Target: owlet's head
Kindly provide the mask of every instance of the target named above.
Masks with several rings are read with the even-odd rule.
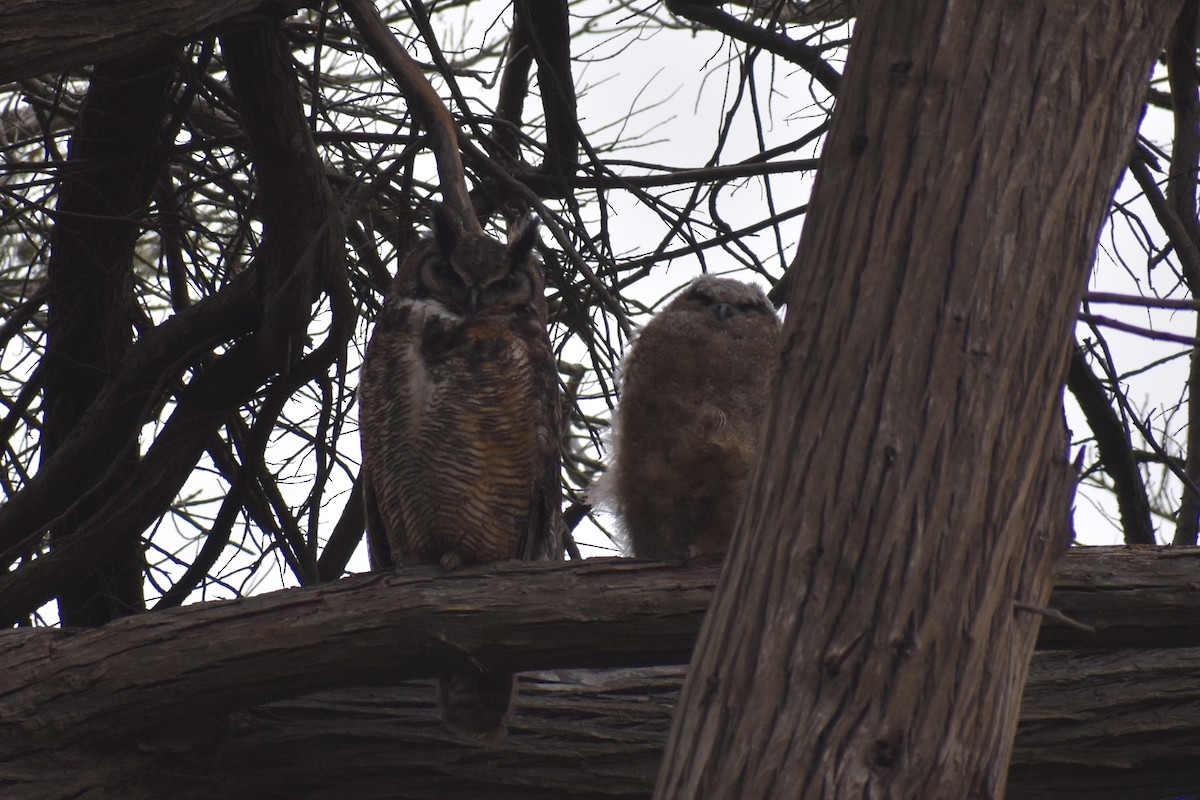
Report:
[[[743,318],[758,318],[764,316],[776,321],[775,310],[766,295],[758,286],[732,279],[703,275],[691,282],[666,308],[666,312],[689,311],[713,316],[719,325]]]

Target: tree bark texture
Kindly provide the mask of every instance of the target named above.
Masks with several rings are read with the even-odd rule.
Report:
[[[164,3],[157,0],[123,0],[118,4],[89,0],[56,0],[52,5],[40,0],[4,0],[0,30],[0,83],[111,59],[128,57],[146,50],[200,37],[235,18],[266,14],[280,17],[303,4],[282,4],[268,0],[215,0]]]
[[[521,676],[516,713],[507,739],[484,751],[443,731],[429,681],[415,681],[394,686],[319,693],[235,712],[216,729],[197,735],[144,737],[131,747],[65,749],[0,764],[5,798],[116,798],[136,800],[274,797],[373,800],[638,800],[650,797],[684,670],[680,667],[526,673]],[[1200,707],[1200,649],[1094,655],[1047,653],[1035,655],[1009,775],[1008,800],[1179,800],[1200,786],[1200,740],[1194,728]]]
[[[16,630],[0,634],[0,787],[5,797],[407,797],[588,798],[649,797],[683,669],[652,667],[686,661],[716,580],[717,567],[667,566],[608,558],[571,565],[505,564],[444,575],[428,568],[352,578],[334,584],[130,617],[92,631]],[[1073,551],[1064,562],[1051,604],[1056,610],[1097,629],[1092,634],[1054,618],[1043,625],[1043,650],[1034,659],[1010,774],[1009,798],[1154,798],[1200,786],[1200,595],[1196,582],[1200,550],[1099,548]],[[510,739],[486,750],[459,742],[441,729],[430,683],[367,689],[430,675],[468,660],[561,672],[524,676]],[[571,671],[583,665],[622,667],[619,672]],[[1093,652],[1061,650],[1072,640]],[[1140,628],[1140,642],[1126,638],[1132,628]]]
[[[1071,330],[1104,214],[1133,138],[1151,65],[1179,3],[1106,2],[1018,3],[990,0],[979,3],[874,3],[860,15],[798,254],[792,266],[780,369],[752,490],[696,651],[659,780],[659,798],[1001,798],[1037,617],[1012,605],[1042,606],[1050,590],[1054,565],[1065,549],[1073,482],[1060,408]]]
[[[1165,57],[1175,129],[1172,141],[1171,170],[1166,186],[1166,198],[1180,229],[1169,234],[1176,250],[1200,248],[1200,226],[1197,214],[1196,176],[1200,166],[1200,78],[1197,74],[1196,61],[1197,44],[1200,40],[1197,29],[1200,4],[1195,0],[1185,0],[1167,43]],[[1187,431],[1184,472],[1187,477],[1182,489],[1173,544],[1184,546],[1195,546],[1200,532],[1200,492],[1196,492],[1196,484],[1200,479],[1200,358],[1190,360],[1187,384]],[[1200,278],[1195,269],[1187,269],[1181,274],[1192,296],[1200,292]]]

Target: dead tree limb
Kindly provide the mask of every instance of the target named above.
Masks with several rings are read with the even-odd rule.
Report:
[[[411,111],[431,137],[444,201],[454,210],[470,231],[482,232],[467,191],[459,147],[460,133],[448,110],[417,64],[391,33],[373,2],[366,0],[344,0],[341,5],[363,37],[367,48],[381,65],[397,82],[409,105]]]
[[[607,559],[567,565],[504,564],[447,575],[426,568],[357,577],[326,585],[131,617],[91,631],[21,630],[0,634],[0,783],[7,797],[104,796],[103,787],[120,786],[123,797],[189,797],[236,796],[475,797],[485,787],[496,798],[612,798],[649,796],[683,668],[638,668],[687,661],[718,569]],[[1200,549],[1098,548],[1072,551],[1062,569],[1051,605],[1097,629],[1090,644],[1104,652],[1044,650],[1033,661],[1010,777],[1010,798],[1152,797],[1200,784],[1200,590]],[[474,659],[505,668],[561,670],[525,676],[510,740],[486,751],[456,742],[441,730],[428,684],[402,683]],[[1049,620],[1043,624],[1042,648],[1076,646],[1089,634]],[[615,672],[574,667],[622,667]]]
[[[5,3],[0,16],[0,83],[80,66],[116,57],[125,57],[210,33],[214,27],[240,16],[269,13],[281,17],[289,7],[267,0],[209,0],[205,2],[163,3],[152,0],[131,0],[120,4],[118,14],[111,4],[89,0],[59,0],[51,7],[34,1]]]
[[[444,575],[430,568],[360,576],[313,588],[285,590],[243,600],[206,603],[129,618],[91,631],[19,630],[0,635],[5,719],[37,718],[37,728],[22,737],[64,743],[155,729],[310,692],[427,677],[477,662],[506,670],[629,667],[686,663],[718,573],[715,566],[671,566],[620,559],[594,559],[568,565],[508,563]],[[1065,562],[1050,606],[1096,630],[1091,634],[1053,618],[1043,622],[1040,649],[1092,649],[1200,647],[1200,550],[1096,548],[1073,551]],[[81,693],[96,697],[83,703]]]

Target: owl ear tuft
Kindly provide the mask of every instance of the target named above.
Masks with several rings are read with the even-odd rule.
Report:
[[[455,250],[462,236],[463,231],[461,222],[456,213],[443,203],[436,203],[432,205],[431,226],[433,235],[443,256],[448,259]]]
[[[538,230],[541,222],[538,217],[530,215],[516,222],[510,230],[508,248],[510,259],[513,265],[521,264],[528,258],[538,241]]]

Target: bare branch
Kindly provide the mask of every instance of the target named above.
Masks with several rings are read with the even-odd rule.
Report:
[[[712,4],[703,0],[667,0],[667,7],[677,15],[712,28],[734,38],[776,54],[807,70],[829,93],[836,96],[841,77],[821,56],[816,50],[783,34],[774,32],[743,21]]]
[[[479,663],[514,670],[678,664],[687,661],[717,577],[718,566],[675,566],[608,558],[564,565],[512,562],[444,574],[431,567],[351,578],[320,587],[283,591],[248,599],[199,604],[125,619],[93,631],[29,630],[0,633],[0,672],[6,676],[5,717],[10,727],[0,761],[43,748],[88,747],[97,735],[110,744],[154,730],[177,729],[182,721],[200,731],[237,709],[318,690],[393,683]],[[1053,615],[1043,621],[1040,650],[1200,647],[1200,597],[1188,588],[1200,564],[1200,551],[1163,548],[1094,548],[1071,551],[1061,569],[1049,608],[1095,629],[1089,633]],[[1062,680],[1072,673],[1059,667]]]
[[[119,14],[114,14],[111,6],[91,0],[58,0],[50,14],[42,3],[34,2],[6,3],[0,28],[0,85],[15,80],[138,53],[200,36],[215,26],[242,15],[273,14],[278,4],[264,0],[218,0],[184,3],[161,3],[154,0],[135,0],[121,3]]]
[[[1081,348],[1072,350],[1067,385],[1082,409],[1095,436],[1101,459],[1109,475],[1113,478],[1127,543],[1152,545],[1156,543],[1146,488],[1134,453],[1129,431],[1113,409],[1102,384],[1092,371]]]
[[[1198,339],[1194,336],[1187,336],[1167,331],[1159,331],[1125,322],[1121,320],[1106,316],[1087,313],[1081,313],[1077,316],[1080,321],[1099,326],[1112,328],[1153,340],[1171,342],[1189,345],[1194,345]]]
[[[397,82],[409,103],[410,109],[430,134],[441,180],[441,189],[444,200],[469,229],[483,232],[472,209],[467,189],[459,149],[460,134],[449,112],[416,63],[395,39],[373,3],[368,0],[343,0],[341,7],[351,17],[373,55]]]

